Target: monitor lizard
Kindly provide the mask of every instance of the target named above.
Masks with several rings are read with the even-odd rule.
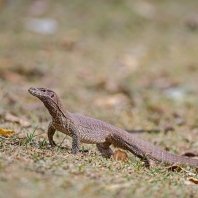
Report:
[[[58,96],[54,91],[47,88],[42,87],[36,88],[31,86],[28,90],[30,94],[38,98],[42,101],[52,117],[51,121],[48,128],[48,136],[49,142],[52,147],[57,146],[53,139],[53,136],[56,130],[66,134],[72,138],[72,153],[75,154],[79,153],[81,143],[96,144],[98,149],[104,157],[109,158],[113,155],[113,151],[110,147],[110,145],[129,151],[145,162],[145,166],[149,167],[149,163],[150,159],[159,162],[166,164],[184,164],[197,167],[198,165],[198,159],[193,159],[188,157],[172,154],[149,143],[115,126],[109,124],[100,120],[85,116],[77,114],[72,113],[66,110],[63,106]]]

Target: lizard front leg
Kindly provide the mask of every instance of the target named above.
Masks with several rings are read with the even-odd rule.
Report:
[[[73,154],[77,154],[79,152],[80,146],[80,138],[78,134],[79,133],[76,133],[72,135],[72,148],[71,153]]]
[[[51,146],[54,147],[56,146],[56,144],[53,139],[53,136],[56,130],[54,126],[52,124],[52,120],[49,124],[48,129],[48,139]]]

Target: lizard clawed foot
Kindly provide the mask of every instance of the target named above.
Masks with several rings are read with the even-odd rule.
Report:
[[[75,155],[79,153],[79,152],[82,153],[88,153],[90,151],[87,149],[81,149],[78,151],[71,149],[71,153]]]
[[[71,152],[71,153],[75,155],[79,153],[79,149],[75,149],[77,148],[73,149],[72,147]]]
[[[151,161],[147,155],[144,156],[140,159],[144,162],[144,166],[149,169],[151,166]]]
[[[79,152],[84,153],[86,153],[90,151],[87,149],[80,149]]]
[[[54,141],[50,141],[50,144],[52,148],[57,146],[55,142]]]

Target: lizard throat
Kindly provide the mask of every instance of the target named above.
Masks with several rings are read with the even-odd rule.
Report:
[[[52,101],[43,101],[43,102],[45,106],[48,110],[50,114],[53,117],[51,118],[56,118],[56,119],[60,117],[60,120],[62,116],[66,118],[69,118],[70,117],[66,110],[63,107],[60,101],[57,104],[55,101],[51,100]]]

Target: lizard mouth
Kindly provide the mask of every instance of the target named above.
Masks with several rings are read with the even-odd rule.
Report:
[[[28,90],[29,93],[35,96],[39,96],[40,94],[40,90],[38,90],[38,89],[34,87],[30,87]]]

